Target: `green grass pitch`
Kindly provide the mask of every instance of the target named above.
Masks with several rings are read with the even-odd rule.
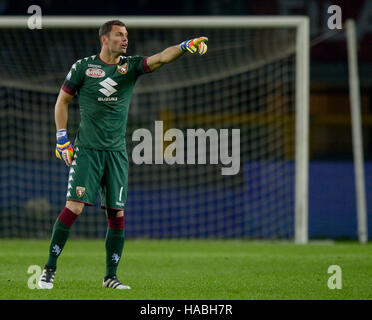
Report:
[[[372,263],[371,244],[363,245],[351,243],[295,245],[291,243],[271,242],[192,240],[126,240],[124,254],[118,270],[118,277],[122,282],[131,286],[132,290],[101,289],[101,285],[105,270],[105,259],[104,240],[76,240],[70,239],[60,257],[53,290],[28,289],[28,279],[33,275],[26,273],[30,265],[42,266],[46,262],[49,240],[0,240],[0,300],[22,300],[45,299],[72,300],[78,299],[101,300],[109,299],[134,300],[212,300],[318,299],[372,299]],[[329,289],[327,283],[330,276],[327,269],[331,265],[340,265],[342,272],[342,289]]]

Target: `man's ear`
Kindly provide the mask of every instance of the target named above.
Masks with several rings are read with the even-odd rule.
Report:
[[[101,41],[101,45],[106,44],[106,43],[108,39],[108,37],[104,35],[100,37],[102,38],[100,39]]]

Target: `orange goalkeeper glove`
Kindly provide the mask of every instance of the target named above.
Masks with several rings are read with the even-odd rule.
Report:
[[[205,54],[207,51],[207,46],[205,42],[209,40],[208,39],[207,37],[198,37],[200,38],[196,38],[189,40],[183,41],[180,45],[181,50],[186,52],[187,51],[191,52],[189,53],[194,53],[198,52],[201,55]]]
[[[62,130],[58,130],[56,135],[57,137],[57,143],[55,153],[57,158],[63,160],[66,164],[67,166],[71,166],[74,153],[74,150],[72,145],[68,138],[66,129],[60,129]]]

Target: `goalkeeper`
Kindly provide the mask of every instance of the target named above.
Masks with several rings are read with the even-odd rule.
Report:
[[[125,56],[128,45],[128,34],[125,24],[117,19],[104,23],[99,30],[99,37],[101,44],[101,50],[99,54],[78,60],[72,66],[63,84],[55,105],[56,139],[57,137],[56,155],[70,167],[65,207],[60,213],[53,227],[48,257],[42,274],[38,282],[38,287],[42,289],[52,289],[58,260],[68,238],[71,226],[82,212],[85,205],[93,205],[99,192],[101,199],[101,207],[105,209],[108,225],[105,241],[106,257],[106,271],[102,286],[117,289],[131,289],[128,285],[121,283],[117,277],[117,270],[123,251],[125,238],[124,209],[126,201],[128,177],[128,156],[126,151],[125,136],[128,112],[133,89],[137,78],[143,74],[152,72],[163,66],[179,58],[187,52],[205,54],[207,50],[207,38],[203,37],[187,40],[178,45],[171,46],[161,52],[151,56]],[[78,92],[81,117],[79,129],[73,146],[67,134],[68,105]]]

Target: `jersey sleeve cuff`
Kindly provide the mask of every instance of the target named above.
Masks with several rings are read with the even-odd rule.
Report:
[[[72,83],[71,81],[67,80],[65,80],[61,88],[62,90],[71,95],[74,96],[77,91],[77,86]]]
[[[145,74],[146,73],[150,73],[152,72],[149,67],[147,63],[148,57],[145,57],[142,61],[142,68]]]

